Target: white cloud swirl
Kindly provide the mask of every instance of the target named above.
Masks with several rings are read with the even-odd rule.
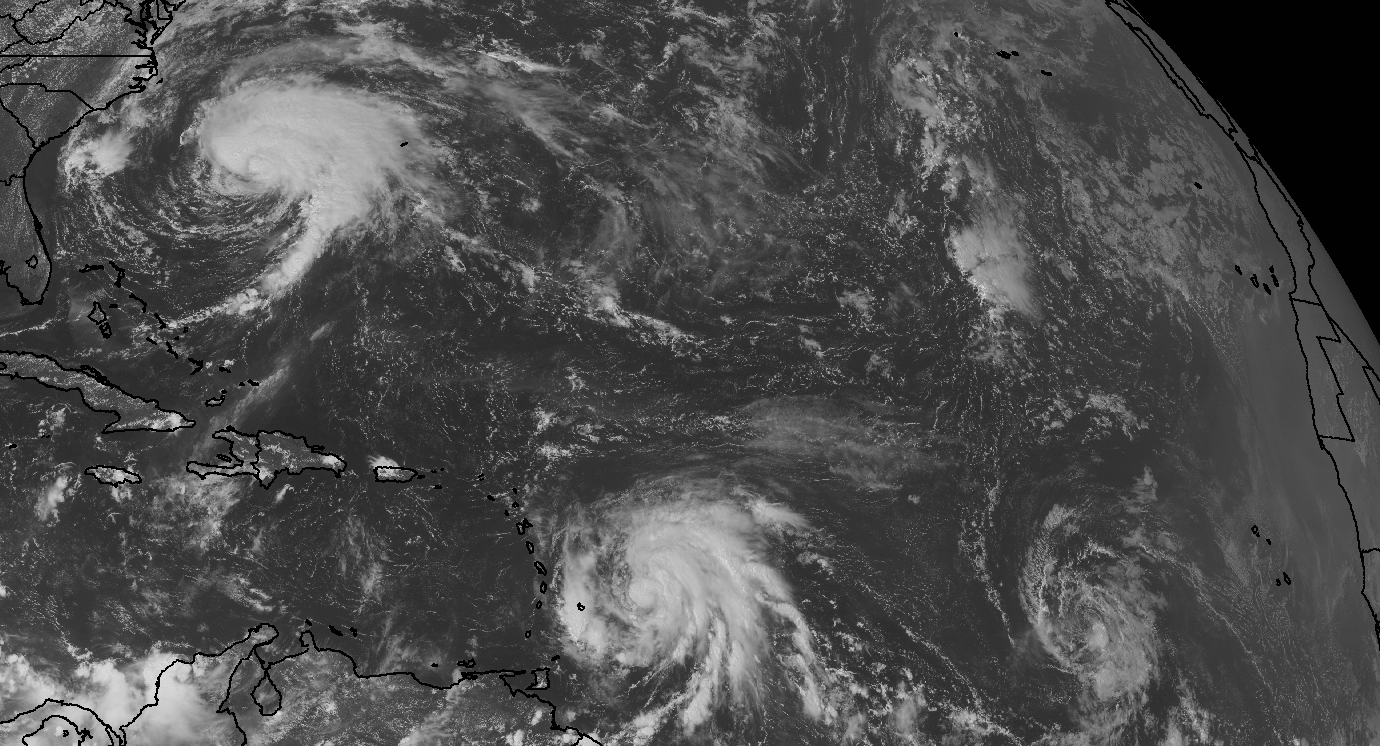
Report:
[[[567,529],[558,608],[572,654],[590,664],[610,666],[617,675],[637,677],[631,687],[656,686],[688,671],[684,684],[668,696],[652,696],[659,704],[635,720],[633,742],[646,742],[673,713],[687,733],[706,722],[721,705],[752,706],[760,701],[769,683],[787,683],[800,694],[806,714],[821,717],[817,667],[810,630],[795,604],[790,586],[768,557],[765,537],[770,530],[806,528],[805,520],[787,508],[743,499],[717,481],[658,484],[580,518]]]
[[[300,77],[285,81],[250,81],[206,105],[195,132],[203,158],[213,167],[212,188],[227,195],[272,195],[302,204],[304,219],[295,243],[284,251],[277,266],[262,274],[258,286],[237,299],[240,309],[255,307],[278,295],[301,279],[335,232],[366,222],[395,187],[424,188],[424,180],[416,166],[426,152],[417,118],[407,108],[371,94]]]

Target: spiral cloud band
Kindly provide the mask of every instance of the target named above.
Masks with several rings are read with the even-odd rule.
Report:
[[[207,106],[196,133],[202,155],[213,169],[213,184],[220,193],[232,196],[266,195],[302,204],[304,219],[295,242],[285,250],[278,264],[264,273],[257,288],[240,297],[240,308],[249,308],[277,296],[300,280],[336,231],[368,223],[391,190],[402,187],[421,188],[421,180],[412,170],[421,146],[400,147],[401,143],[420,139],[419,127],[410,111],[367,93],[301,78],[282,82],[249,82]]]
[[[597,520],[578,522],[566,538],[560,615],[575,655],[613,666],[638,679],[633,688],[688,670],[684,685],[640,721],[648,734],[674,712],[687,732],[706,721],[722,703],[750,707],[761,699],[772,678],[788,677],[801,693],[807,713],[819,716],[818,692],[810,632],[794,603],[791,588],[780,572],[771,565],[764,537],[773,526],[804,527],[803,518],[780,506],[757,510],[712,496],[712,486],[680,486],[668,500],[660,496],[638,504],[610,506]],[[774,648],[772,631],[789,641]]]

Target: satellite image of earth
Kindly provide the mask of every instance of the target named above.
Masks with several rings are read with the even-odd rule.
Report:
[[[1380,384],[1380,343],[1300,208],[1241,128],[1125,0],[914,2],[899,0],[0,0],[0,733],[0,746],[444,745],[1373,744],[1380,742]]]

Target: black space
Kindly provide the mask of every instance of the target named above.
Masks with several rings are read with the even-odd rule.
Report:
[[[1372,181],[1377,162],[1369,131],[1371,118],[1364,113],[1372,104],[1373,30],[1359,18],[1350,22],[1331,5],[1317,4],[1306,10],[1267,5],[1224,5],[1134,2],[1134,7],[1228,111],[1282,181],[1335,262],[1374,330],[1380,320],[1380,300],[1367,290],[1373,259],[1368,223],[1374,214]]]

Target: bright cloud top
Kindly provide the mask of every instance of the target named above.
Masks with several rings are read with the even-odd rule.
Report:
[[[950,237],[951,252],[955,262],[985,299],[999,307],[1010,307],[1027,314],[1037,313],[1038,307],[1034,296],[1026,280],[1027,251],[1009,216],[994,212],[985,215],[976,224],[955,232]]]
[[[124,169],[133,151],[129,133],[121,129],[112,129],[97,137],[83,141],[70,148],[63,162],[64,172],[68,179],[74,179],[80,171],[87,170],[102,178]]]
[[[90,731],[93,746],[132,744],[155,746],[189,746],[231,742],[232,723],[215,711],[237,657],[201,657],[183,663],[170,654],[156,650],[145,657],[122,664],[78,653],[79,664],[69,675],[58,678],[31,664],[23,654],[5,652],[0,646],[0,720],[10,721],[0,726],[0,743],[72,743],[74,739],[62,737],[61,730],[73,727]],[[23,739],[24,734],[41,732],[38,740]]]
[[[567,538],[559,614],[569,634],[574,653],[643,677],[636,685],[663,680],[677,670],[690,669],[687,684],[660,707],[640,718],[640,741],[651,736],[665,718],[676,711],[686,732],[705,722],[728,693],[735,704],[753,703],[761,698],[763,663],[774,659],[770,640],[773,627],[788,633],[792,648],[781,656],[809,715],[821,715],[810,631],[793,602],[791,588],[765,555],[764,529],[801,528],[805,521],[784,507],[756,511],[717,496],[713,485],[680,485],[646,503],[613,507],[602,520],[575,526]]]
[[[241,299],[240,307],[254,307],[286,290],[303,276],[334,233],[367,220],[393,188],[423,186],[413,166],[423,151],[419,126],[411,110],[374,95],[299,77],[289,82],[250,81],[208,105],[195,132],[202,155],[214,170],[213,188],[225,195],[274,195],[303,204],[304,224],[293,246],[284,253],[278,265],[261,276],[259,287]]]

